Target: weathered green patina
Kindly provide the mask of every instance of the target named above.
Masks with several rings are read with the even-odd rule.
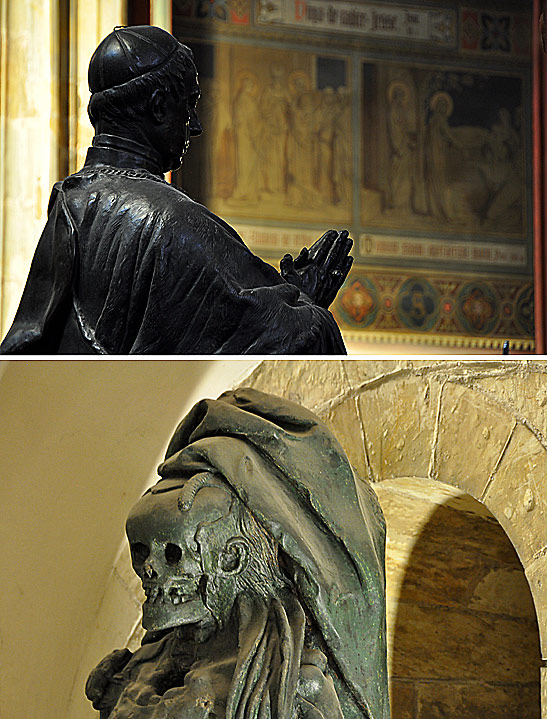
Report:
[[[377,499],[370,485],[356,478],[341,447],[326,426],[311,412],[289,401],[247,388],[198,403],[176,429],[159,472],[162,478],[134,507],[126,523],[133,563],[148,596],[143,607],[143,625],[148,631],[141,648],[134,654],[122,649],[108,656],[90,675],[86,692],[104,719],[155,719],[207,717],[221,719],[389,719],[386,661],[384,549],[385,527]]]

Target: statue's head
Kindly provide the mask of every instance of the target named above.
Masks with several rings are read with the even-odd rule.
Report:
[[[278,568],[277,547],[274,541],[220,477],[211,473],[203,472],[179,484],[178,488],[144,494],[131,511],[126,526],[134,569],[141,579],[146,595],[143,611],[143,627],[154,631],[182,625],[216,623],[221,626],[227,621],[239,592],[267,596],[276,595],[286,583]]]
[[[191,50],[161,28],[150,26],[118,27],[100,43],[90,61],[88,77],[91,96],[88,107],[88,114],[97,133],[119,134],[139,125],[139,137],[143,135],[159,156],[163,172],[179,167],[189,144],[190,138],[201,133],[196,107],[199,97],[198,77]]]

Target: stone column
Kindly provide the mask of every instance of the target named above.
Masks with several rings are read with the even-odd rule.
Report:
[[[151,17],[150,24],[160,27],[170,32],[172,31],[172,4],[171,0],[151,0],[150,5],[150,13]]]
[[[57,2],[53,0],[0,0],[1,43],[0,60],[0,335],[4,335],[14,315],[26,278],[31,258],[44,223],[51,184],[56,179],[57,145],[56,126],[51,120],[56,97],[55,77],[56,73],[55,58],[50,51],[57,41]]]
[[[171,0],[151,0],[150,5],[150,24],[160,27],[172,33],[172,4]],[[170,171],[165,174],[165,180],[170,183],[172,179],[172,174]]]
[[[90,97],[87,77],[89,60],[98,43],[117,26],[125,23],[125,2],[121,0],[73,0],[70,4],[70,29],[69,33],[71,38],[69,80],[69,173],[75,172],[82,166],[88,148],[94,133],[87,114],[87,106]]]
[[[87,116],[88,91],[87,70],[90,57],[99,41],[117,25],[125,23],[125,0],[70,0],[65,8],[68,18],[60,18],[62,4],[55,0],[0,0],[0,339],[10,326],[18,305],[35,248],[46,220],[48,199],[52,184],[60,178],[59,160],[61,144],[68,142],[69,171],[74,172],[82,166],[93,132]],[[68,137],[60,136],[59,95],[60,88],[59,61],[62,44],[68,41],[69,45],[69,108]],[[60,31],[68,19],[68,33]]]

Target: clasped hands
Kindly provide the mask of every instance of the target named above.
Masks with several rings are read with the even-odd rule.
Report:
[[[346,230],[341,231],[329,230],[309,248],[303,248],[295,260],[290,254],[285,254],[280,263],[280,271],[283,278],[288,282],[295,285],[319,306],[327,309],[334,300],[338,291],[346,278],[353,263],[353,258],[347,255],[351,249],[353,242]]]

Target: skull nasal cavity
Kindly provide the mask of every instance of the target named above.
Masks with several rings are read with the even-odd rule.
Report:
[[[181,558],[182,554],[182,551],[180,547],[171,543],[167,543],[165,549],[165,555],[167,563],[171,565],[177,564]]]
[[[138,565],[142,564],[145,561],[149,554],[149,548],[145,544],[138,542],[130,544],[130,549],[132,557],[134,563]]]

